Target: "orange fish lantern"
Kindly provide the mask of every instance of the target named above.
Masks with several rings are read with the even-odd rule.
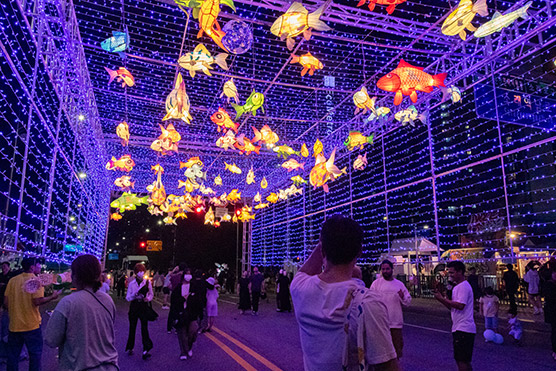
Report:
[[[212,115],[211,119],[218,127],[218,133],[222,130],[225,134],[228,129],[232,129],[237,135],[239,124],[232,121],[229,115],[223,108],[219,108],[219,110]]]
[[[309,52],[301,56],[297,56],[293,54],[291,55],[292,61],[291,59],[290,64],[300,63],[304,69],[301,71],[301,76],[304,76],[308,72],[312,76],[316,70],[323,69],[323,64]]]
[[[341,175],[347,173],[345,167],[341,170],[334,164],[335,158],[335,148],[328,160],[321,154],[317,156],[315,165],[311,171],[309,177],[311,185],[315,188],[322,187],[325,192],[328,192],[328,186],[326,183],[329,181],[333,181]]]
[[[197,38],[201,38],[204,32],[220,47],[227,52],[229,50],[222,44],[222,38],[227,34],[222,31],[217,19],[220,12],[220,0],[204,0],[199,10],[199,21],[200,29]],[[235,13],[236,10],[233,1],[221,1],[232,8]]]
[[[135,163],[132,159],[130,155],[124,155],[118,159],[114,157],[111,158],[106,165],[106,169],[109,170],[113,170],[124,171],[128,172],[132,170],[135,165]]]
[[[240,154],[250,155],[253,152],[259,154],[260,146],[255,146],[252,142],[252,141],[247,138],[245,138],[243,134],[237,138],[237,142],[233,145],[239,150],[240,150]]]
[[[369,2],[368,7],[370,11],[374,10],[376,4],[384,5],[388,5],[387,9],[386,9],[388,14],[392,14],[395,9],[396,5],[398,5],[403,3],[407,0],[360,0],[358,4],[356,5],[359,7],[363,6],[367,1]]]
[[[417,100],[417,91],[429,93],[433,91],[433,87],[444,87],[444,81],[447,75],[445,72],[434,76],[423,71],[423,68],[410,65],[410,64],[401,59],[396,69],[379,79],[377,83],[377,87],[388,92],[395,92],[394,105],[400,105],[403,99],[403,95],[410,96],[411,101],[415,103]]]
[[[115,78],[117,82],[122,82],[122,87],[125,87],[126,85],[130,87],[134,86],[134,78],[132,74],[125,68],[121,67],[117,70],[112,70],[106,67],[104,67],[105,69],[108,73],[110,77],[108,83],[109,85]]]

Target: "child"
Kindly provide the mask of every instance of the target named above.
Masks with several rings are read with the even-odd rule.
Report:
[[[498,297],[494,295],[493,287],[488,287],[484,289],[486,294],[479,299],[480,307],[480,312],[485,318],[485,328],[493,330],[495,332],[497,332],[498,326],[498,317],[499,301]]]
[[[208,318],[208,327],[202,332],[211,332],[211,329],[215,322],[215,318],[218,314],[218,307],[217,300],[219,295],[217,290],[220,286],[218,285],[213,277],[209,277],[206,281],[207,283],[207,287],[206,300],[207,298],[206,310]]]
[[[508,323],[509,335],[510,335],[515,339],[515,343],[519,345],[521,345],[522,333],[523,332],[521,323],[517,317],[517,309],[513,308],[508,313]]]

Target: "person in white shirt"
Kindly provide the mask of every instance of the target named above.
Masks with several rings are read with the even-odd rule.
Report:
[[[484,316],[485,320],[485,329],[490,329],[497,332],[498,328],[498,320],[499,302],[499,298],[495,295],[492,287],[485,287],[485,295],[479,299],[480,309],[480,313]]]
[[[109,294],[110,288],[109,281],[106,273],[102,273],[101,276],[101,287],[97,290],[104,293]]]
[[[388,326],[388,316],[386,308],[378,299],[378,295],[359,285],[352,277],[355,264],[362,251],[363,232],[358,223],[347,217],[336,215],[324,221],[320,236],[320,242],[294,278],[291,285],[291,294],[300,331],[305,371],[329,371],[366,369],[366,365],[373,365],[375,370],[398,370],[398,363]],[[358,356],[358,351],[363,353],[362,360]]]
[[[472,366],[471,364],[476,328],[473,315],[474,309],[474,299],[472,287],[465,279],[465,264],[459,261],[452,261],[447,264],[449,278],[454,285],[451,300],[445,297],[442,293],[437,290],[434,291],[434,297],[451,311],[453,344],[454,356],[459,371],[472,371]]]
[[[528,264],[529,268],[528,272],[523,276],[524,281],[528,283],[528,287],[527,289],[529,302],[533,307],[535,316],[542,313],[542,305],[539,292],[540,277],[538,271],[538,266],[530,264]]]
[[[128,339],[125,351],[129,354],[133,354],[133,350],[135,343],[135,336],[137,323],[139,319],[141,323],[141,330],[143,349],[142,358],[147,359],[152,355],[148,352],[153,348],[153,343],[149,336],[148,327],[147,311],[149,310],[148,303],[152,301],[154,296],[151,282],[143,278],[145,274],[146,269],[143,264],[139,263],[134,266],[135,279],[130,281],[127,290],[126,299],[130,304],[128,316],[130,325]]]
[[[383,295],[383,301],[387,308],[390,326],[390,330],[394,347],[395,347],[398,359],[402,357],[403,349],[403,336],[402,332],[403,326],[403,319],[402,306],[407,307],[411,302],[411,295],[403,283],[393,277],[393,263],[388,260],[384,260],[380,266],[382,276],[373,282],[370,289],[379,292]]]

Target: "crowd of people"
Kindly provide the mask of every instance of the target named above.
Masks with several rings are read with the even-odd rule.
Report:
[[[158,313],[153,309],[152,302],[157,295],[163,302],[162,308],[168,310],[166,329],[169,334],[176,334],[180,361],[193,357],[193,347],[200,334],[212,331],[218,315],[219,291],[233,292],[237,289],[240,313],[258,315],[260,300],[268,300],[271,277],[263,274],[255,267],[242,273],[236,287],[229,287],[228,275],[209,274],[182,263],[165,273],[157,272],[149,278],[145,265],[138,263],[128,277],[124,272],[116,272],[114,279],[102,271],[98,259],[91,255],[81,255],[71,263],[71,278],[75,290],[59,300],[43,332],[39,307],[59,298],[61,292],[55,291],[46,297],[43,286],[29,291],[27,282],[41,272],[41,264],[37,258],[23,258],[20,272],[12,272],[9,262],[1,263],[0,296],[3,307],[1,322],[0,357],[7,358],[7,371],[16,371],[22,356],[29,358],[29,370],[41,370],[42,343],[59,350],[58,366],[60,370],[83,370],[110,371],[120,369],[115,337],[116,307],[110,293],[112,280],[114,295],[129,302],[128,315],[129,329],[125,352],[131,356],[134,352],[137,323],[141,327],[142,359],[149,359],[154,345],[149,333],[149,323],[157,319]],[[275,275],[276,311],[291,312],[295,307],[295,317],[298,322],[305,370],[399,370],[404,346],[403,326],[403,308],[411,305],[412,298],[405,284],[394,277],[394,264],[386,259],[379,264],[380,276],[370,284],[356,263],[362,251],[363,233],[358,223],[349,218],[337,215],[328,218],[322,226],[320,241],[292,279],[291,272],[282,269]],[[437,282],[433,291],[435,298],[451,312],[453,354],[458,370],[472,370],[473,350],[476,339],[475,308],[485,319],[484,341],[500,342],[500,299],[492,287],[479,288],[475,270],[467,273],[464,262],[452,261],[447,264],[448,285]],[[531,262],[524,277],[530,303],[535,314],[545,313],[545,321],[551,325],[552,356],[556,361],[556,260],[543,265]],[[512,264],[508,264],[502,279],[510,302],[506,332],[517,344],[521,344],[523,329],[519,319],[515,297],[521,283]],[[543,310],[540,299],[541,294],[545,297]],[[221,286],[217,277],[225,280]]]

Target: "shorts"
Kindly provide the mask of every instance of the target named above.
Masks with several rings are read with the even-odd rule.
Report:
[[[454,359],[458,362],[471,363],[472,357],[475,334],[459,331],[452,332],[453,340]]]
[[[398,359],[402,357],[403,353],[403,346],[404,346],[402,329],[400,328],[391,328],[390,331],[391,332],[392,342],[394,346],[397,356]]]
[[[496,317],[485,317],[485,328],[494,330],[498,328],[498,318]]]
[[[169,287],[163,287],[163,294],[167,295],[170,294],[170,290]]]
[[[528,293],[529,296],[533,297],[537,297],[541,294],[537,293]]]

